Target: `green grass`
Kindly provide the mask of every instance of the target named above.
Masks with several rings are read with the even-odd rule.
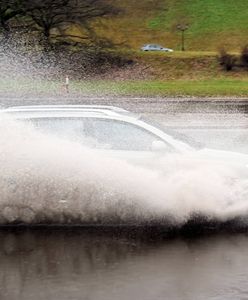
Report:
[[[192,97],[247,97],[248,99],[248,77],[241,79],[222,78],[218,79],[192,80],[176,80],[160,81],[156,80],[134,81],[95,80],[71,81],[70,88],[70,96],[85,96],[89,95],[96,96],[135,96],[154,97],[158,96],[167,97],[187,96]],[[29,94],[39,96],[39,95],[48,96],[56,95],[60,97],[67,96],[61,82],[57,81],[35,80],[32,81],[28,80],[10,81],[0,81],[0,94],[6,95],[11,94],[17,96]]]
[[[191,96],[214,97],[220,96],[227,97],[235,96],[240,97],[244,97],[248,96],[248,78],[245,80],[234,80],[230,79],[206,80],[195,81],[185,80],[169,81],[165,82],[157,81],[127,81],[121,82],[107,81],[81,82],[75,82],[72,88],[76,92],[91,94],[101,94],[110,95],[117,94],[115,95],[136,96]]]
[[[164,28],[169,30],[171,25],[175,22],[187,22],[190,26],[188,32],[195,36],[204,33],[213,33],[221,31],[234,31],[242,29],[247,29],[248,7],[246,0],[235,0],[237,1],[229,0],[182,0],[180,1],[168,0],[164,3],[167,10],[161,13],[149,23],[150,27],[155,28]]]

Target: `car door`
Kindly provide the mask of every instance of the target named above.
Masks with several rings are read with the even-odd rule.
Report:
[[[162,141],[159,137],[145,129],[135,124],[119,120],[99,118],[86,118],[84,122],[85,124],[85,129],[89,137],[95,139],[95,149],[109,156],[127,161],[132,163],[145,165],[154,163],[155,159],[165,154],[173,152],[173,148]],[[157,143],[162,142],[164,146],[162,151],[154,151],[153,147],[154,143]]]

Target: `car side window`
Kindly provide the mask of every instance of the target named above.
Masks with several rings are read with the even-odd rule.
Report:
[[[34,128],[41,132],[45,134],[51,134],[57,136],[57,137],[66,138],[78,137],[82,136],[84,131],[84,127],[83,120],[79,118],[71,118],[73,119],[67,118],[36,118],[32,119],[28,119],[27,121],[34,126]]]
[[[35,129],[44,134],[51,135],[66,140],[78,142],[86,146],[91,147],[95,147],[95,140],[89,134],[89,130],[86,123],[84,125],[84,118],[66,118],[60,117],[62,118],[40,118],[28,119],[25,121],[31,124]]]
[[[153,142],[158,141],[162,141],[160,138],[146,130],[134,124],[126,122],[115,120],[109,120],[97,118],[93,119],[90,118],[89,121],[92,128],[92,132],[96,141],[97,148],[101,148],[114,150],[137,151],[152,151]]]

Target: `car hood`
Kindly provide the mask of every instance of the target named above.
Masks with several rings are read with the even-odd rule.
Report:
[[[153,168],[156,169],[156,168],[166,174],[176,174],[177,172],[186,176],[192,172],[196,174],[206,174],[206,177],[212,176],[208,174],[217,174],[224,178],[243,180],[248,180],[248,155],[232,152],[210,149],[202,149],[183,153],[179,154],[170,154],[162,156],[158,159],[154,160]]]
[[[205,148],[205,149],[189,151],[182,153],[169,153],[165,154],[161,152],[156,153],[150,152],[128,151],[102,151],[107,155],[113,158],[124,160],[130,164],[137,165],[150,169],[166,172],[172,172],[184,169],[188,170],[193,169],[203,170],[208,169],[218,170],[220,172],[225,175],[233,174],[233,177],[237,177],[248,178],[248,155],[243,154],[236,152],[217,150]]]
[[[236,152],[229,151],[225,151],[212,149],[205,148],[205,149],[198,150],[196,156],[204,159],[218,162],[223,163],[237,165],[248,166],[248,155]]]
[[[236,152],[208,149],[207,148],[200,150],[194,152],[196,153],[189,154],[188,158],[188,162],[194,161],[194,165],[196,165],[200,168],[212,168],[213,170],[217,170],[224,176],[230,176],[234,178],[244,179],[248,180],[248,155]],[[190,163],[188,166],[190,167]]]

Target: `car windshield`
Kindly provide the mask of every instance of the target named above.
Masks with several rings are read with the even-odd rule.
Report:
[[[152,151],[153,145],[156,142],[163,142],[164,146],[164,151],[171,152],[174,150],[172,146],[166,143],[161,139],[157,136],[149,131],[135,124],[120,120],[97,118],[89,118],[88,122],[90,122],[92,130],[93,135],[99,145],[105,145],[105,148],[116,150],[133,151]]]
[[[193,138],[186,135],[173,129],[158,122],[145,117],[142,117],[139,119],[159,129],[165,133],[171,136],[177,140],[181,141],[196,149],[200,149],[205,148],[205,146],[204,144],[193,139]]]

